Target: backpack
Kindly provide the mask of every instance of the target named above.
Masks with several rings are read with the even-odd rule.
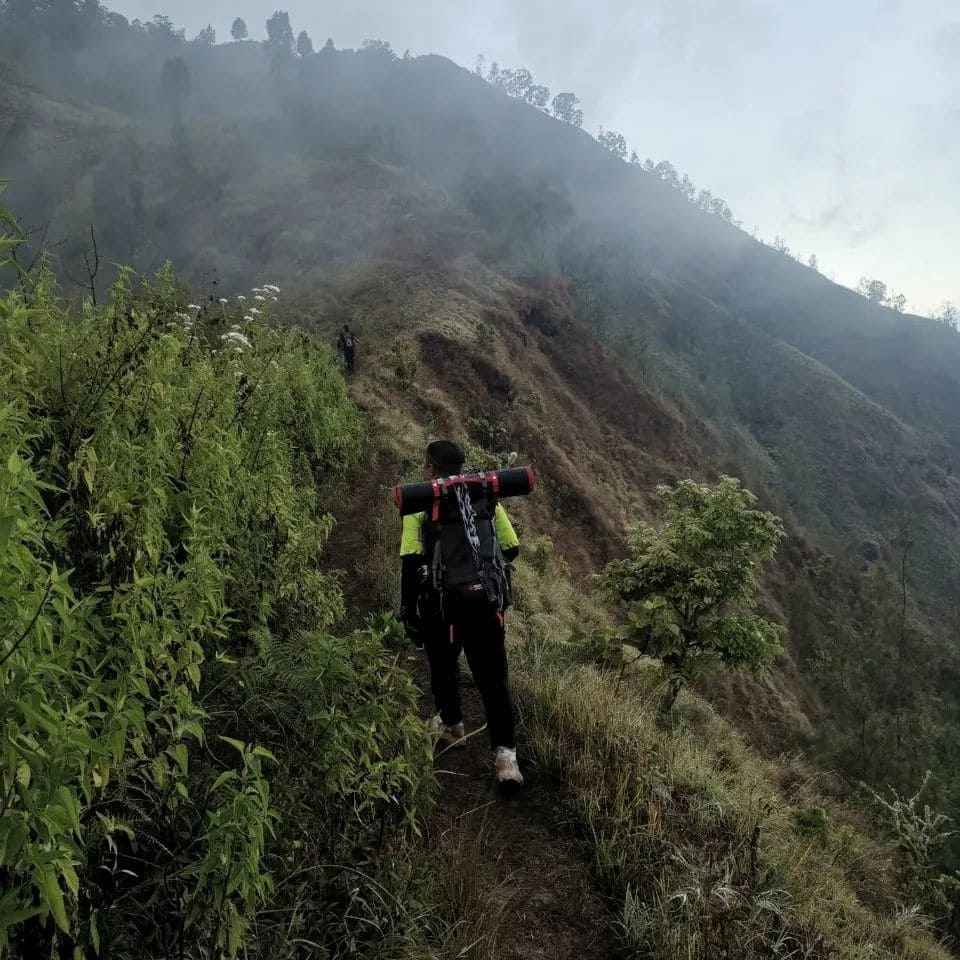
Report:
[[[429,577],[435,601],[439,601],[438,613],[447,623],[453,617],[503,613],[510,604],[510,590],[506,567],[495,529],[494,516],[497,501],[486,485],[454,483],[447,490],[446,495],[437,500],[424,521],[424,548],[431,567]]]

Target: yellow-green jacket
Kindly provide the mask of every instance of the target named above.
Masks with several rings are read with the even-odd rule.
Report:
[[[421,586],[420,569],[424,563],[425,552],[423,529],[427,514],[422,512],[404,516],[400,547],[401,567],[401,596],[400,619],[409,625],[417,620],[417,601]],[[503,504],[497,503],[494,515],[494,527],[498,542],[505,559],[509,561],[515,558],[519,551],[519,540]]]

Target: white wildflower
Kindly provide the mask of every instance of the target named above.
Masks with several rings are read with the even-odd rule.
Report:
[[[198,311],[202,308],[201,307],[200,305],[191,303],[192,304],[188,304],[188,309]]]
[[[254,318],[254,317],[249,315],[245,315],[243,318],[244,321],[248,323],[253,322]]]
[[[260,294],[258,294],[253,298],[256,300],[261,302],[266,301],[266,297]]]
[[[241,348],[252,346],[250,340],[243,334],[237,331],[232,331],[220,337],[226,344]]]
[[[222,305],[226,305],[229,301],[228,302],[228,298],[223,298],[222,296],[219,300],[219,301]]]
[[[238,295],[237,298],[241,302],[247,300],[246,296],[242,295]]]
[[[229,327],[231,331],[239,331],[241,327],[237,324],[233,324]]]
[[[188,314],[181,312],[177,312],[175,315],[177,318],[185,322],[189,321],[192,322],[192,318]]]
[[[251,307],[249,313],[255,316],[260,316],[261,312],[258,308],[254,307]]]
[[[272,302],[278,302],[278,297],[276,296],[272,296],[271,298]]]
[[[269,284],[262,288],[272,293],[277,294],[280,292],[280,288],[277,285]]]

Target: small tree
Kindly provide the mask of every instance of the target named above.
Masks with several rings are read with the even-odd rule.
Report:
[[[679,187],[680,180],[677,172],[674,166],[668,161],[662,160],[656,164],[653,171],[655,175],[669,185],[676,188]]]
[[[391,60],[395,60],[397,56],[392,47],[391,43],[386,40],[375,38],[363,39],[361,47],[362,51],[369,54],[378,55]]]
[[[277,52],[287,53],[291,52],[294,44],[294,37],[288,12],[279,10],[266,20],[267,44]]]
[[[298,36],[296,44],[297,53],[302,57],[306,57],[313,54],[314,50],[312,41],[306,31],[302,30]]]
[[[548,86],[537,84],[533,84],[530,88],[525,98],[527,102],[538,109],[545,110],[549,101],[550,93]]]
[[[551,107],[554,117],[566,123],[574,125],[580,125],[575,122],[579,113],[582,121],[582,113],[577,108],[580,99],[572,92],[561,92],[554,97],[551,103]]]
[[[243,18],[237,17],[233,22],[231,29],[231,36],[236,41],[242,41],[248,39],[248,28]]]
[[[811,253],[808,259],[808,265],[811,269],[815,271],[819,271],[818,259],[815,253]]]
[[[203,45],[212,46],[216,44],[216,35],[215,30],[209,23],[206,27],[200,30],[195,41]]]
[[[882,304],[887,300],[887,286],[882,281],[864,276],[860,278],[858,285],[857,291],[871,303]]]
[[[625,637],[643,653],[661,660],[669,672],[669,690],[662,707],[670,711],[684,683],[699,671],[714,666],[760,668],[782,652],[782,627],[756,614],[758,577],[762,564],[772,558],[785,533],[778,516],[755,509],[756,497],[741,487],[737,479],[725,476],[713,487],[686,479],[673,486],[659,485],[656,493],[666,513],[660,524],[641,522],[629,534],[630,557],[609,564],[601,578],[606,588],[626,607]]]
[[[625,161],[627,154],[627,143],[625,137],[619,132],[612,130],[605,130],[601,127],[597,137],[597,141],[608,150],[620,159]]]
[[[942,304],[938,313],[934,315],[934,319],[941,323],[948,329],[956,331],[960,330],[960,308],[957,308],[951,301],[947,300]]]

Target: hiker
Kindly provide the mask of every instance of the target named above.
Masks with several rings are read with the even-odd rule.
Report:
[[[345,368],[348,373],[353,373],[355,365],[355,356],[356,344],[359,339],[350,329],[349,325],[345,323],[338,337],[337,346],[343,357]]]
[[[456,745],[465,738],[458,680],[460,651],[464,651],[484,705],[497,782],[504,787],[520,787],[524,782],[516,760],[513,704],[508,685],[504,613],[509,601],[509,578],[504,576],[493,601],[480,587],[476,598],[466,599],[462,593],[437,589],[431,568],[442,557],[449,582],[455,581],[457,556],[468,557],[467,527],[475,534],[474,546],[482,548],[485,537],[489,553],[502,554],[501,573],[519,553],[519,541],[504,507],[498,501],[492,511],[486,496],[474,504],[470,512],[473,523],[465,523],[455,504],[444,517],[439,509],[430,519],[424,512],[404,516],[401,544],[401,619],[415,643],[425,648],[430,668],[431,687],[438,714],[430,723],[443,744]],[[465,452],[452,441],[440,440],[427,445],[425,466],[426,480],[433,481],[462,474]],[[437,546],[442,537],[443,553]]]

